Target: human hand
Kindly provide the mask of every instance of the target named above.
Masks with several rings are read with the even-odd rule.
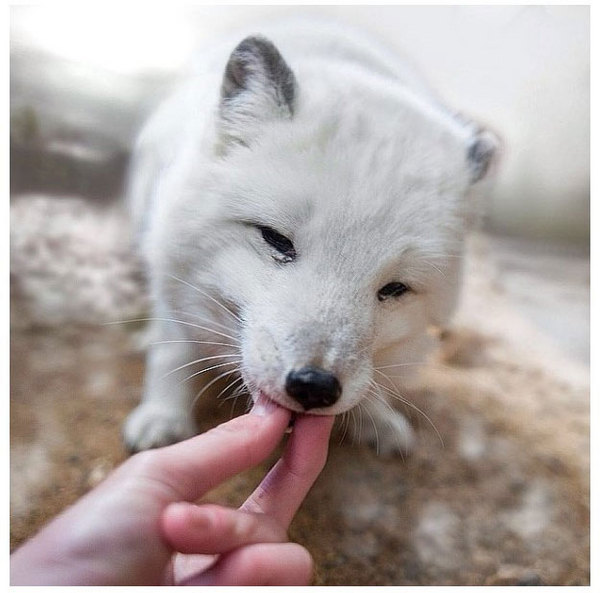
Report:
[[[214,505],[193,505],[194,501],[226,479],[263,461],[278,444],[289,422],[290,412],[278,406],[260,403],[252,413],[232,420],[206,433],[175,445],[138,454],[126,461],[103,482],[16,551],[11,558],[11,584],[80,585],[150,585],[173,584],[222,585],[300,585],[309,583],[312,575],[312,561],[307,551],[297,544],[287,542],[286,531],[294,515],[325,463],[333,416],[299,416],[282,457],[241,507],[237,510]]]

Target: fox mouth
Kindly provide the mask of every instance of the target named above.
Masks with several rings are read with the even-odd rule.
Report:
[[[305,412],[300,405],[292,401],[285,401],[289,398],[282,394],[281,395],[265,391],[264,389],[259,389],[256,396],[253,395],[252,397],[255,402],[259,400],[265,400],[273,402],[278,405],[292,412],[292,414],[304,413]]]
[[[292,412],[292,419],[294,419],[297,414],[320,415],[337,415],[338,411],[333,411],[326,407],[305,409],[299,404],[284,395],[277,396],[259,388],[257,396],[252,396],[255,403],[261,399],[270,401]]]

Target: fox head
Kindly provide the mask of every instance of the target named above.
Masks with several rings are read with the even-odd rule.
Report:
[[[469,187],[484,176],[495,149],[492,137],[417,96],[390,77],[372,74],[349,62],[299,61],[293,71],[273,43],[255,35],[244,40],[232,51],[223,76],[208,157],[192,146],[174,193],[173,204],[155,242],[154,258],[162,261],[163,271],[175,271],[185,282],[163,281],[172,305],[231,326],[239,340],[241,374],[253,397],[262,393],[291,410],[335,415],[351,408],[370,393],[378,364],[404,364],[420,357],[428,328],[446,323],[457,301]],[[236,311],[235,320],[216,305],[217,301]],[[211,299],[204,298],[190,287],[200,287]]]

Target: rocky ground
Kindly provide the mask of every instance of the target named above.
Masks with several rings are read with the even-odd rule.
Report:
[[[291,537],[311,550],[317,566],[317,585],[471,585],[498,584],[584,585],[589,583],[589,266],[587,255],[478,236],[470,244],[463,302],[453,327],[440,336],[440,347],[411,388],[410,399],[423,413],[406,410],[419,435],[416,450],[409,458],[380,458],[374,451],[342,440],[342,431],[333,436],[329,462],[291,527]],[[135,316],[144,309],[143,280],[129,248],[120,211],[101,209],[79,200],[21,196],[11,205],[11,541],[13,549],[36,531],[50,518],[104,478],[126,455],[120,439],[121,422],[139,399],[143,365],[143,331],[137,325],[103,325],[106,321]],[[243,474],[211,493],[210,499],[237,505],[264,474],[264,467]],[[243,409],[228,402],[220,406],[207,404],[200,419],[207,428]]]

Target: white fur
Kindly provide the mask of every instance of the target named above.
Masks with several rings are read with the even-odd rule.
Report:
[[[148,266],[156,317],[180,321],[155,321],[161,340],[178,342],[155,346],[149,356],[144,399],[125,425],[126,440],[132,448],[143,449],[190,436],[196,430],[190,416],[194,394],[187,375],[223,362],[215,371],[234,371],[236,358],[214,358],[171,373],[176,368],[200,357],[241,354],[238,367],[252,396],[262,392],[295,412],[303,408],[284,392],[287,372],[312,363],[335,373],[343,387],[341,397],[333,406],[309,411],[318,414],[340,414],[359,404],[374,418],[382,451],[408,447],[407,423],[381,402],[390,383],[380,373],[395,375],[411,366],[373,370],[379,366],[410,364],[422,360],[427,347],[427,327],[445,324],[454,310],[458,293],[467,191],[473,178],[466,154],[476,128],[453,116],[400,60],[355,33],[326,26],[294,27],[259,31],[276,44],[297,80],[293,117],[279,115],[266,90],[257,85],[253,94],[239,99],[257,117],[236,116],[225,125],[219,117],[219,92],[227,59],[243,34],[202,55],[190,78],[155,114],[139,137],[131,186],[132,209],[141,229],[140,244]],[[273,227],[293,241],[298,260],[284,265],[276,262],[258,230],[247,222]],[[377,291],[392,280],[406,283],[414,290],[395,300],[378,301]],[[186,340],[233,343],[233,347],[182,342]],[[233,310],[241,322],[224,309]],[[214,332],[234,336],[239,342]]]

